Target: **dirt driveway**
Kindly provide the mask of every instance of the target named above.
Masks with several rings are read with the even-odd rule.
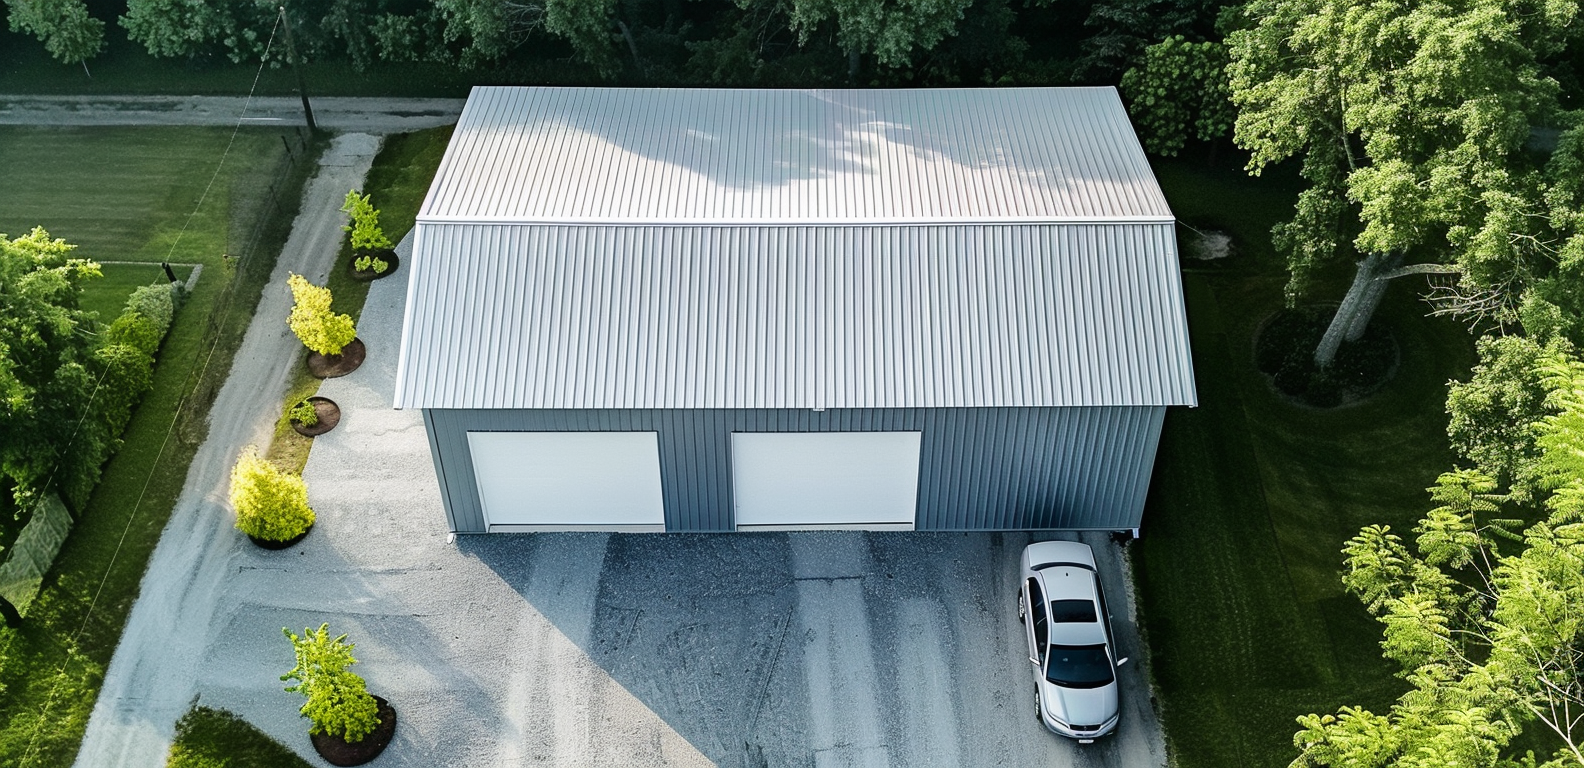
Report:
[[[958,765],[1146,767],[1165,764],[1161,737],[1144,689],[1142,662],[1123,667],[1125,716],[1118,736],[1084,748],[1049,734],[1034,720],[1032,682],[1015,613],[1016,562],[1027,535],[926,533],[600,534],[585,533],[467,536],[448,542],[420,414],[389,408],[405,280],[403,273],[376,283],[360,323],[370,359],[355,375],[328,382],[322,392],[345,409],[340,427],[318,439],[305,475],[321,522],[303,545],[281,553],[262,552],[237,539],[199,670],[201,702],[234,710],[306,756],[313,756],[295,699],[277,679],[292,663],[281,629],[330,623],[334,632],[349,632],[372,690],[389,698],[402,713],[396,741],[380,762],[388,766],[571,765],[873,766]],[[1096,537],[1111,594],[1125,595],[1118,548]],[[1122,652],[1139,657],[1136,630],[1116,597]]]

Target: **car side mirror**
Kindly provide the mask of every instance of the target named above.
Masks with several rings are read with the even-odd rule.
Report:
[[[1117,661],[1116,666],[1119,668],[1128,663],[1130,657],[1123,657]]]

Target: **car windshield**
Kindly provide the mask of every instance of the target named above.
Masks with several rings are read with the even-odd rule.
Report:
[[[1046,670],[1046,678],[1050,683],[1071,688],[1097,688],[1111,683],[1114,679],[1112,666],[1104,645],[1071,646],[1052,644],[1049,649],[1049,657]]]

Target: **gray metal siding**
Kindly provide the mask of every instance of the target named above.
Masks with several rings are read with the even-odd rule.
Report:
[[[1195,404],[1195,394],[1173,225],[1169,224],[968,226],[734,227],[438,225],[418,224],[396,390],[396,407],[449,409],[822,408],[921,408]]]
[[[1139,526],[1164,414],[1163,405],[1056,408],[836,409],[817,412],[805,409],[481,410],[425,410],[452,530],[468,532],[485,530],[466,435],[469,431],[658,431],[667,528],[672,531],[732,531],[730,436],[732,432],[922,431],[918,530],[1125,529]]]

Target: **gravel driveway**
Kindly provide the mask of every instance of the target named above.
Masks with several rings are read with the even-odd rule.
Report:
[[[389,409],[406,271],[374,284],[360,327],[370,353],[363,369],[322,389],[344,409],[340,427],[318,439],[305,474],[320,522],[305,543],[285,552],[258,551],[237,537],[199,669],[201,702],[236,711],[316,763],[295,695],[283,693],[277,677],[291,666],[290,649],[279,630],[328,623],[358,644],[359,672],[401,712],[396,741],[380,760],[382,766],[585,765],[862,766],[986,765],[1137,767],[1164,765],[1164,747],[1142,683],[1142,659],[1123,668],[1125,714],[1119,735],[1084,748],[1049,734],[1034,719],[1032,682],[1015,610],[1016,568],[1024,534],[897,533],[621,534],[564,533],[448,537],[419,412]],[[1125,595],[1116,545],[1095,537],[1111,593]],[[1123,652],[1139,657],[1137,633],[1114,596]]]

